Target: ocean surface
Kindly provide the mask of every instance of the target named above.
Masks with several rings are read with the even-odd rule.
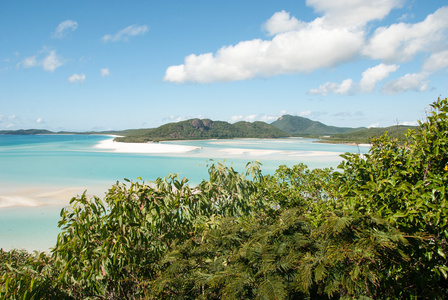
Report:
[[[290,166],[303,162],[311,168],[336,167],[343,160],[339,155],[346,152],[367,153],[368,147],[316,143],[311,139],[296,138],[278,139],[246,139],[224,140],[182,141],[163,142],[164,145],[194,146],[194,151],[171,153],[117,153],[112,149],[104,149],[96,147],[100,142],[111,139],[111,136],[89,135],[42,135],[26,136],[0,135],[0,248],[7,250],[14,248],[33,250],[48,251],[55,243],[59,229],[57,225],[61,208],[67,205],[70,199],[86,190],[88,194],[101,196],[115,183],[125,178],[135,180],[139,177],[148,182],[173,173],[190,179],[190,184],[197,184],[208,177],[207,166],[214,162],[219,161],[242,172],[249,161],[259,160],[262,164],[263,174],[273,174],[277,167],[284,164]]]

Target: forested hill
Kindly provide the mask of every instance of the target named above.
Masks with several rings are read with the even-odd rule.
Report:
[[[335,134],[327,137],[323,137],[320,139],[324,142],[341,143],[369,143],[370,138],[375,136],[377,137],[381,136],[386,133],[389,136],[396,139],[401,143],[405,142],[407,139],[405,135],[408,130],[419,130],[419,126],[413,126],[395,125],[390,127],[378,128],[368,128],[360,130],[353,132],[344,133],[340,134]]]
[[[251,122],[241,121],[233,124],[223,121],[213,121],[209,119],[192,119],[175,123],[169,123],[156,128],[138,129],[131,129],[119,131],[85,132],[54,132],[42,129],[10,130],[6,130],[0,131],[0,134],[9,135],[63,134],[111,134],[121,136],[115,139],[120,142],[141,142],[171,140],[216,139],[249,138],[280,138],[284,137],[297,136],[321,139],[326,142],[339,143],[368,143],[371,136],[381,136],[387,131],[389,136],[395,137],[402,141],[405,140],[405,132],[409,129],[414,129],[418,127],[410,126],[393,126],[385,128],[355,128],[328,126],[320,122],[297,116],[285,115],[270,124],[258,121],[250,123]]]
[[[0,130],[0,134],[5,135],[29,135],[48,134],[53,134],[55,133],[48,130],[40,129],[28,129],[24,130],[22,129],[20,130]]]
[[[338,127],[333,126],[329,126],[317,121],[310,120],[310,119],[298,116],[284,115],[271,124],[271,125],[281,130],[293,135],[307,136],[308,135],[329,135],[347,133],[358,131],[366,128],[362,127],[360,128]]]
[[[243,121],[232,124],[222,121],[213,121],[209,119],[196,119],[198,118],[174,123],[166,124],[154,129],[150,129],[130,130],[126,132],[125,137],[116,138],[116,141],[125,142],[141,142],[167,140],[200,139],[220,139],[243,138],[272,138],[289,137],[289,134],[266,123],[262,122],[254,122],[252,123]]]

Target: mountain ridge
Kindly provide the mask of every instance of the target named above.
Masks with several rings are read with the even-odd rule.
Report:
[[[407,126],[392,126],[384,128],[370,128],[360,127],[356,128],[346,127],[329,126],[317,121],[314,121],[304,117],[288,115],[283,115],[275,121],[269,124],[261,121],[250,122],[244,121],[240,121],[232,124],[224,121],[213,121],[210,119],[203,119],[195,118],[183,121],[168,123],[155,128],[130,129],[118,131],[84,132],[70,132],[66,131],[54,132],[45,129],[7,130],[0,131],[0,134],[35,135],[38,134],[103,134],[118,135],[115,140],[121,142],[147,142],[151,141],[156,142],[164,140],[211,139],[254,138],[271,138],[300,137],[317,138],[324,142],[337,143],[368,143],[370,137],[382,135],[387,131],[392,135],[400,139],[405,139],[404,133],[409,129],[415,129],[419,127]]]
[[[275,121],[270,124],[275,127],[293,135],[299,135],[303,136],[310,135],[327,135],[348,133],[364,129],[367,129],[364,127],[355,128],[347,127],[339,127],[326,125],[318,121],[314,121],[305,117],[289,115],[283,115]]]

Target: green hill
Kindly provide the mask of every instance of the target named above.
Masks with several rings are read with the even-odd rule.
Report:
[[[53,134],[55,133],[47,130],[39,129],[27,129],[25,130],[21,129],[19,130],[2,130],[1,129],[0,134],[5,135],[28,135],[47,134]]]
[[[128,130],[119,133],[125,137],[116,138],[116,141],[123,142],[141,142],[167,140],[203,139],[220,139],[243,138],[277,138],[290,136],[291,135],[278,129],[273,126],[263,122],[255,122],[251,123],[242,121],[232,124],[222,121],[213,121],[209,119],[196,119],[198,118],[174,123],[169,123],[153,129]]]
[[[370,138],[374,136],[378,137],[382,135],[387,132],[387,135],[391,137],[396,138],[401,142],[404,142],[406,139],[405,134],[409,129],[413,130],[417,130],[420,128],[417,126],[412,126],[397,125],[383,128],[370,128],[348,133],[331,135],[330,137],[320,138],[325,142],[348,143],[369,143]]]
[[[169,140],[220,139],[245,138],[277,138],[295,136],[300,136],[312,138],[319,138],[322,142],[341,143],[368,143],[371,136],[379,136],[383,134],[387,131],[389,136],[397,138],[401,141],[405,140],[405,134],[408,129],[416,129],[419,127],[409,126],[392,126],[384,128],[354,128],[329,126],[320,122],[297,116],[285,115],[270,124],[261,121],[251,122],[241,121],[233,124],[223,121],[213,121],[209,119],[192,119],[175,123],[169,123],[156,128],[138,129],[131,129],[119,131],[85,132],[53,132],[48,130],[38,129],[14,130],[6,130],[0,131],[0,134],[9,135],[63,134],[109,134],[120,135],[115,140],[121,142],[141,142]]]
[[[341,127],[329,126],[317,121],[314,121],[300,116],[284,115],[277,120],[270,124],[281,130],[296,136],[312,136],[329,135],[347,133],[354,132],[359,130],[366,129],[364,127],[358,128]]]

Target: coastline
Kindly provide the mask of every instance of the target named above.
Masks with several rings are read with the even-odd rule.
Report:
[[[129,153],[152,154],[163,154],[182,153],[186,153],[201,149],[200,147],[192,146],[175,145],[149,142],[151,143],[133,143],[117,142],[112,139],[107,139],[100,142],[94,146],[94,148],[104,150],[108,150],[112,152],[119,153]]]
[[[20,186],[10,187],[6,189],[3,188],[0,192],[0,210],[7,208],[20,207],[61,207],[68,206],[71,198],[81,195],[87,190],[87,195],[93,195],[100,196],[100,194],[106,191],[106,188],[100,187],[93,187],[69,186],[43,186],[41,185],[31,186],[28,183],[27,187]]]

